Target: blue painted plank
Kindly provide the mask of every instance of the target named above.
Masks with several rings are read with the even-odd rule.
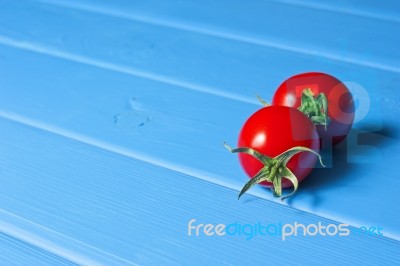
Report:
[[[65,258],[58,257],[51,253],[38,248],[4,234],[0,232],[0,264],[9,266],[36,265],[51,266],[58,265],[71,266],[77,265],[64,259]]]
[[[229,99],[210,95],[106,70],[69,61],[1,46],[0,50],[8,59],[0,70],[2,78],[0,89],[0,116],[11,119],[112,151],[155,164],[225,187],[239,191],[247,179],[241,170],[235,156],[226,151],[222,146],[224,139],[233,144],[242,122],[258,107]],[[338,148],[334,169],[316,170],[311,180],[292,202],[285,203],[302,210],[336,220],[347,222],[355,226],[370,225],[384,226],[386,235],[396,239],[400,238],[397,223],[400,214],[392,212],[399,202],[396,191],[400,181],[393,176],[397,158],[390,155],[400,152],[400,140],[375,134],[368,133],[362,143],[370,146],[354,146],[355,141],[347,154],[345,144]],[[274,200],[269,192],[257,187],[251,193],[265,199]],[[384,181],[387,186],[376,186],[376,177]],[[372,192],[385,197],[365,197]],[[47,77],[40,80],[36,77]],[[363,208],[367,204],[369,209]]]
[[[40,0],[40,2],[53,3],[62,6],[75,8],[93,12],[169,26],[208,34],[217,36],[285,50],[298,52],[307,55],[324,57],[330,60],[336,60],[400,72],[398,64],[400,53],[398,49],[400,42],[400,28],[397,22],[373,19],[369,17],[355,16],[351,14],[327,11],[322,9],[308,8],[303,5],[290,5],[276,1],[255,0],[247,1],[245,5],[240,1],[214,1],[210,0],[201,2],[176,0],[172,1],[154,0],[131,1],[127,0],[104,0],[93,2],[89,0]],[[399,4],[390,4],[398,13],[400,8]],[[355,6],[360,5],[354,2]]]
[[[204,236],[188,236],[188,222],[194,218],[195,224],[208,223],[273,224],[291,224],[295,222],[306,224],[338,225],[337,222],[252,196],[239,202],[236,198],[237,191],[200,180],[196,178],[60,136],[5,119],[0,119],[1,134],[0,143],[0,232],[10,237],[22,238],[25,243],[59,255],[67,256],[70,261],[88,265],[236,265],[258,265],[270,262],[285,265],[296,265],[300,263],[309,265],[334,264],[339,262],[343,265],[393,265],[399,262],[399,243],[384,236],[356,233],[353,228],[349,236],[289,236],[283,241],[281,236],[258,235],[246,241],[246,235]]]

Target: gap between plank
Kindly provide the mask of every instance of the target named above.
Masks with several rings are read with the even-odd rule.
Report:
[[[180,30],[187,31],[234,41],[240,42],[291,52],[309,56],[318,57],[345,63],[353,64],[365,67],[378,69],[391,72],[400,73],[400,67],[392,66],[384,64],[365,61],[365,60],[354,58],[344,58],[341,56],[332,53],[310,50],[305,48],[301,48],[271,41],[263,40],[252,37],[242,36],[235,34],[208,29],[165,20],[161,19],[151,18],[145,16],[135,15],[121,11],[118,11],[101,7],[96,7],[85,4],[79,4],[62,1],[54,2],[50,0],[34,0],[50,5],[98,14],[130,20],[158,26],[172,28]]]
[[[400,23],[400,19],[392,16],[388,17],[387,16],[376,13],[365,11],[352,10],[348,8],[338,7],[333,6],[329,5],[320,4],[316,2],[304,2],[293,0],[266,0],[269,1],[284,4],[312,9],[324,11],[328,11],[330,12],[356,16],[373,19],[385,21],[395,23]]]

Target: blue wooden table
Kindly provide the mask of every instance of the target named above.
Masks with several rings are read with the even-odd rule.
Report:
[[[400,145],[400,5],[396,0],[375,1],[371,0],[251,0],[247,1],[115,0],[0,0],[0,265],[321,265],[400,265],[399,163]],[[290,76],[307,71],[327,72],[346,82],[356,99],[357,107],[356,121],[347,141],[336,147],[327,169],[316,169],[291,200],[282,202],[273,198],[268,190],[257,186],[237,201],[238,192],[247,180],[236,158],[223,147],[224,140],[234,145],[243,122],[261,106],[254,95],[262,95],[268,102],[281,82]],[[285,238],[279,233],[257,234],[257,226],[277,228],[294,223],[337,226],[348,223],[349,235],[289,235]],[[195,232],[200,224],[222,224],[232,229],[223,236]]]

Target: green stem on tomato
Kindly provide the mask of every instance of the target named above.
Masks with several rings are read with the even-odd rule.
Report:
[[[263,168],[252,178],[246,183],[238,195],[238,199],[253,186],[258,183],[265,181],[267,181],[273,184],[271,188],[274,197],[280,198],[283,200],[293,195],[297,190],[298,186],[298,182],[297,178],[287,166],[286,166],[290,159],[295,155],[302,152],[310,152],[318,156],[320,162],[323,167],[324,165],[321,156],[313,150],[308,148],[299,146],[291,148],[277,156],[272,158],[265,155],[253,149],[245,147],[241,147],[233,149],[224,142],[224,145],[230,152],[235,153],[245,153],[251,155],[257,159],[263,164]],[[293,185],[294,189],[289,195],[282,197],[282,178],[288,179]]]
[[[330,119],[328,115],[328,103],[326,95],[323,92],[314,97],[314,95],[309,87],[302,91],[301,105],[298,108],[298,110],[305,114],[312,121],[314,125],[323,125],[327,131],[327,127],[330,123]],[[257,95],[259,102],[265,107],[270,106],[270,104],[266,102],[263,98]]]
[[[265,101],[261,96],[257,95],[256,96],[257,98],[261,104],[265,107],[267,107],[271,105]]]
[[[320,93],[316,97],[308,87],[302,91],[301,106],[297,109],[302,112],[309,117],[312,122],[316,125],[323,125],[326,129],[330,122],[330,119],[328,115],[328,103],[326,95],[324,93]]]

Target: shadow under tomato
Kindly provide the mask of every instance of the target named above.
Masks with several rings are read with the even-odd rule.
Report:
[[[333,186],[337,186],[337,184],[341,184],[344,179],[348,178],[348,173],[352,172],[357,166],[347,161],[347,153],[345,149],[334,149],[332,152],[332,156],[331,167],[314,169],[312,173],[299,185],[299,193],[288,199],[289,204],[296,196],[305,193],[312,196],[314,205],[320,204],[322,200],[319,195],[318,191],[323,187]]]
[[[331,186],[339,187],[346,183],[346,179],[350,178],[363,178],[360,176],[350,174],[356,173],[367,164],[374,163],[376,159],[381,159],[381,149],[390,145],[394,142],[400,141],[392,137],[395,129],[390,127],[386,127],[379,131],[369,132],[364,129],[353,129],[349,134],[348,138],[343,141],[331,150],[326,150],[321,152],[324,162],[328,166],[325,168],[317,167],[299,186],[298,192],[292,197],[287,199],[289,206],[292,201],[301,196],[306,195],[311,197],[311,205],[315,207],[319,205],[323,202],[323,198],[319,192],[324,188]],[[284,193],[290,193],[291,189],[286,189]]]
[[[359,144],[364,145],[369,145],[377,147],[386,147],[386,146],[391,144],[392,141],[396,140],[400,141],[400,131],[393,125],[387,124],[379,130],[373,131],[367,129],[373,127],[367,125],[359,129],[359,135],[358,140]]]

